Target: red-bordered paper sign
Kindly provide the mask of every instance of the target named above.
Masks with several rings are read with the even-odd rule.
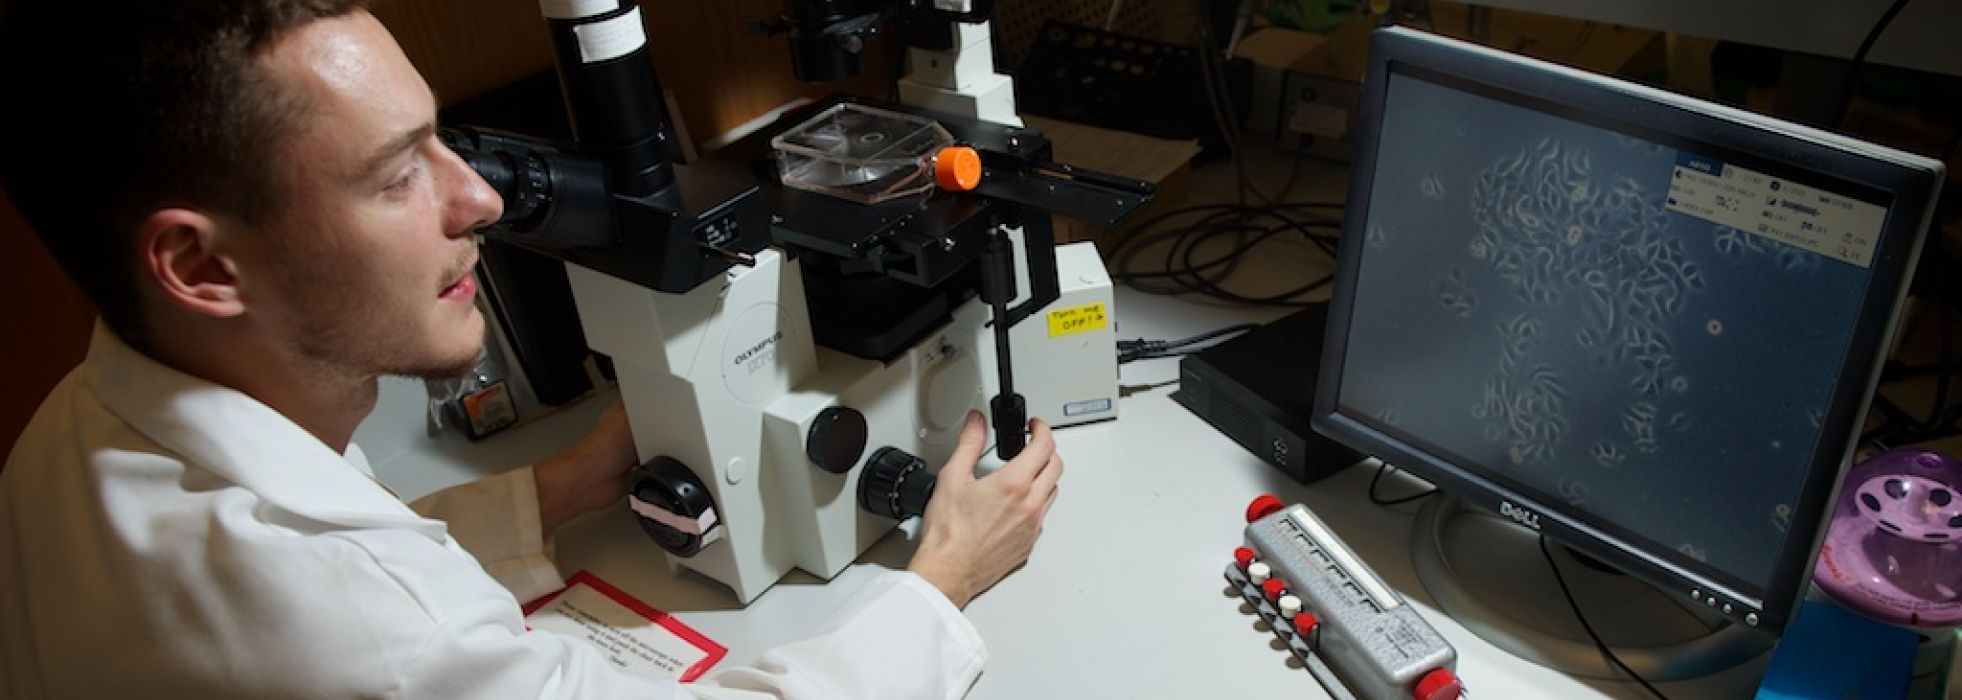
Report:
[[[643,603],[587,571],[579,571],[569,578],[565,588],[524,605],[528,627],[586,639],[604,656],[627,671],[652,678],[688,682],[698,678],[727,654],[726,648],[680,622],[671,615]]]

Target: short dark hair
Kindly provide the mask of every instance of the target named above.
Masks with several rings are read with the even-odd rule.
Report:
[[[9,143],[0,163],[0,182],[30,226],[95,305],[110,328],[141,349],[149,340],[138,302],[133,231],[145,216],[163,206],[192,206],[236,216],[254,225],[278,209],[283,188],[273,169],[280,134],[301,110],[296,97],[281,91],[259,59],[277,37],[317,19],[341,16],[362,6],[361,0],[141,0],[108,4],[14,0],[0,28],[0,93],[8,96],[9,107],[0,110],[0,132]]]

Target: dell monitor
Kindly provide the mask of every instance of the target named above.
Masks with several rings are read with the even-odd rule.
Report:
[[[1464,505],[1515,522],[1766,641],[1783,627],[1802,600],[1833,494],[1851,456],[1932,211],[1943,168],[1935,161],[1716,104],[1417,31],[1392,28],[1376,31],[1357,124],[1355,159],[1314,409],[1314,427],[1337,441],[1432,482]]]

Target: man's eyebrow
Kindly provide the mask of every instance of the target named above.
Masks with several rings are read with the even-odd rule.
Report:
[[[410,150],[433,135],[435,130],[435,123],[426,123],[416,128],[396,135],[366,158],[359,172],[364,178],[378,171],[392,159],[400,154]]]

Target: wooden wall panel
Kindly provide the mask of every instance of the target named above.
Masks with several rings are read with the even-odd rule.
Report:
[[[83,358],[94,313],[8,201],[0,193],[0,299],[9,300],[0,311],[0,383],[0,454],[10,453],[19,433],[49,390]]]

